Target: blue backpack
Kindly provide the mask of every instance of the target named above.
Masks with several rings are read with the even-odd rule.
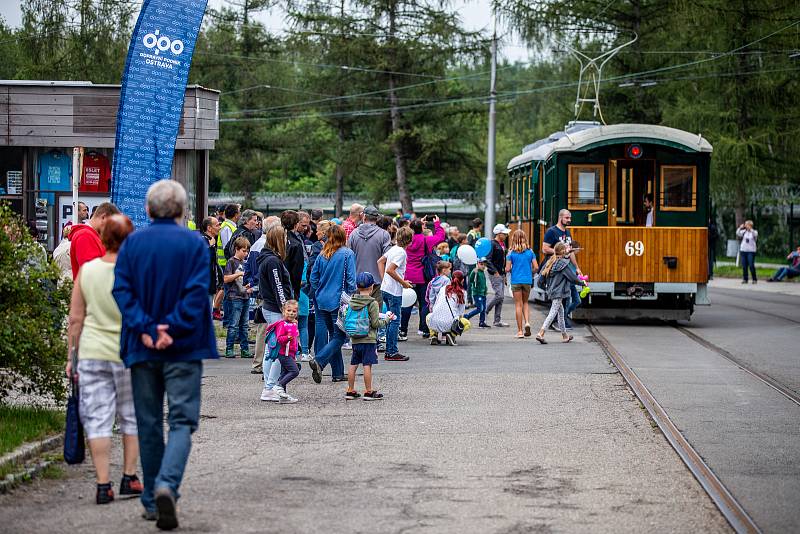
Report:
[[[277,339],[276,326],[279,321],[268,326],[266,333],[266,338],[264,356],[264,360],[269,361],[274,361],[278,359],[280,346]]]
[[[352,338],[363,338],[368,336],[370,329],[369,306],[365,306],[359,310],[354,310],[349,304],[344,317],[343,325],[345,333]]]

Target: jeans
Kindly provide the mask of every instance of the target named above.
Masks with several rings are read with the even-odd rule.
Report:
[[[504,290],[505,290],[504,276],[492,275],[490,278],[492,288],[495,294],[492,300],[488,305],[486,309],[487,313],[493,309],[494,309],[494,323],[496,324],[501,322],[502,307],[505,296]]]
[[[228,297],[228,290],[225,288],[223,288],[223,317],[222,324],[223,328],[228,328],[229,324],[229,319],[231,312],[231,301]]]
[[[226,352],[233,351],[237,336],[242,351],[249,351],[248,331],[249,327],[249,300],[235,299],[230,299],[230,315],[226,340]]]
[[[567,317],[578,307],[579,307],[582,301],[581,297],[576,285],[572,284],[570,289],[571,293],[570,297],[568,301],[565,305],[565,316]]]
[[[314,348],[314,355],[319,354],[328,342],[328,331],[322,318],[320,309],[315,309],[315,325]]]
[[[134,365],[131,369],[131,374],[144,486],[141,501],[147,511],[155,511],[154,489],[168,487],[177,500],[179,496],[179,489],[191,448],[191,435],[198,427],[200,415],[202,360],[189,361],[148,361]],[[166,393],[168,404],[168,423],[169,429],[168,442],[164,444],[164,397]]]
[[[756,252],[740,252],[740,256],[743,273],[743,280],[746,282],[748,279],[748,266],[753,281],[757,281],[755,266],[755,260]]]
[[[345,333],[335,325],[338,313],[338,310],[329,311],[323,310],[318,310],[318,321],[323,323],[326,333],[326,338],[329,340],[319,352],[315,353],[315,359],[322,369],[330,362],[333,377],[344,376],[344,366],[341,347],[347,340]]]
[[[486,320],[486,295],[473,295],[475,307],[473,310],[465,314],[464,316],[466,319],[470,319],[476,315],[480,313],[479,322],[480,325],[485,324]]]
[[[278,384],[285,390],[288,383],[295,379],[299,374],[299,369],[293,356],[279,355],[278,361],[281,368],[281,373],[278,380]]]
[[[306,349],[306,353],[311,354],[311,348],[314,344],[316,335],[316,329],[315,312],[312,311],[307,318],[308,344],[304,346]]]
[[[426,296],[427,284],[415,284],[413,288],[416,294],[417,299],[417,303],[419,306],[419,330],[425,334],[429,334],[429,330],[426,319],[429,312],[425,296]],[[413,306],[402,308],[400,331],[407,332]]]
[[[787,277],[792,278],[800,276],[800,270],[789,267],[780,267],[773,276],[773,280],[780,281]]]
[[[395,314],[395,318],[388,324],[386,331],[386,355],[393,355],[398,353],[398,338],[400,323],[402,297],[383,292],[383,299],[389,311]]]
[[[309,339],[308,316],[298,316],[298,328],[300,336],[299,343],[299,351],[301,354],[310,353],[309,343]]]

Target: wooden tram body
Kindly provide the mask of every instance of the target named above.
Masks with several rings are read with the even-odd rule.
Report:
[[[532,247],[540,258],[545,230],[557,222],[559,210],[566,208],[572,213],[571,238],[581,244],[581,251],[577,258],[582,271],[590,277],[591,293],[582,306],[573,312],[573,317],[587,319],[648,318],[688,320],[696,305],[709,305],[707,294],[708,269],[707,226],[709,211],[709,174],[711,146],[702,136],[663,126],[632,124],[604,126],[597,123],[573,122],[565,129],[528,146],[508,164],[511,199],[511,223],[527,232]],[[646,194],[653,196],[653,226],[646,227],[647,211],[643,203]],[[536,289],[531,297],[544,301],[544,295]]]

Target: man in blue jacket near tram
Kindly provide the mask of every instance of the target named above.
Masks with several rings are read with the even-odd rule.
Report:
[[[151,186],[147,194],[147,212],[154,223],[131,234],[122,245],[116,264],[113,294],[122,315],[121,356],[131,373],[144,485],[141,501],[145,509],[144,518],[157,521],[159,529],[170,530],[178,526],[175,504],[191,447],[191,434],[198,428],[201,393],[202,359],[218,358],[208,295],[208,244],[195,232],[191,232],[180,224],[187,205],[186,191],[178,182],[162,179]],[[165,445],[163,433],[163,405],[165,393],[168,400],[169,439]]]

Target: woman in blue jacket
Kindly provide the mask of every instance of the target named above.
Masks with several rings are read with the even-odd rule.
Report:
[[[310,282],[315,295],[318,317],[321,321],[327,334],[329,341],[309,362],[313,378],[316,383],[321,383],[321,371],[330,362],[334,382],[343,381],[347,379],[342,358],[341,348],[347,339],[346,334],[335,325],[342,291],[352,295],[356,290],[356,270],[354,253],[344,246],[346,241],[346,234],[343,228],[334,225],[328,229],[327,240],[311,271]]]

